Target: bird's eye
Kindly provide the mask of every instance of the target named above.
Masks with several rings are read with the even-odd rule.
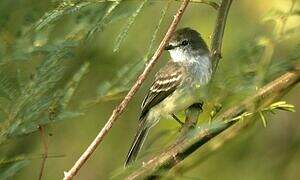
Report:
[[[189,42],[187,40],[183,40],[185,41],[182,41],[181,45],[185,46],[188,45]]]

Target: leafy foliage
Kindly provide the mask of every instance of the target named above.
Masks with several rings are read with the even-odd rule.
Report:
[[[242,120],[246,117],[255,115],[257,113],[262,121],[264,127],[267,127],[267,123],[266,118],[264,114],[268,112],[274,114],[276,110],[282,110],[290,112],[295,112],[295,106],[284,101],[280,101],[273,103],[269,106],[261,109],[262,110],[258,110],[256,113],[250,112],[245,112],[242,114],[232,119],[228,120],[225,121],[228,122],[240,120]]]
[[[24,167],[29,164],[29,161],[27,160],[22,160],[20,161],[14,162],[7,165],[1,166],[0,169],[1,174],[0,175],[0,179],[3,180],[11,178],[20,170]]]
[[[109,1],[80,1],[66,0],[58,3],[56,8],[47,12],[38,20],[34,23],[26,24],[20,28],[20,34],[11,34],[13,39],[0,47],[0,55],[2,55],[0,62],[1,75],[0,80],[0,146],[14,140],[14,137],[20,137],[38,130],[39,126],[79,116],[83,114],[79,109],[73,110],[68,110],[68,106],[74,94],[84,75],[88,73],[90,64],[89,62],[82,62],[80,66],[77,70],[71,70],[68,66],[77,58],[76,52],[78,47],[86,43],[86,38],[90,40],[95,32],[103,31],[108,24],[128,16],[128,21],[116,39],[115,50],[119,49],[121,44],[127,36],[129,29],[133,24],[136,18],[148,1],[144,0],[134,9],[124,9],[121,5],[123,0]],[[140,61],[123,67],[117,74],[114,81],[106,81],[99,86],[96,101],[108,100],[129,90],[130,86],[143,65],[145,61]],[[3,179],[13,176],[16,172],[28,164],[29,159],[24,158],[10,162],[4,162],[0,163],[0,177]],[[60,36],[51,38],[56,25],[64,18],[71,15],[76,19],[76,23],[72,23],[72,29],[66,28],[67,31]],[[29,73],[20,66],[10,68],[16,63],[26,62],[31,63],[30,61],[38,62],[35,69]],[[151,52],[155,38],[166,11],[165,7],[162,16],[152,38],[148,52],[144,59],[148,58]],[[14,157],[2,156],[3,159],[14,159]],[[9,46],[14,48],[9,51],[5,51]],[[12,68],[15,73],[10,73]],[[15,157],[20,157],[16,153]]]
[[[261,87],[267,82],[277,76],[288,70],[296,69],[296,63],[300,57],[298,45],[295,45],[292,50],[291,48],[289,56],[279,58],[273,58],[274,54],[282,49],[281,44],[294,38],[297,34],[290,35],[290,31],[295,28],[286,29],[286,19],[292,15],[293,9],[287,12],[272,9],[271,11],[266,13],[266,14],[262,19],[262,23],[266,25],[269,21],[273,21],[274,23],[273,33],[266,34],[262,32],[257,32],[254,41],[246,42],[245,46],[240,49],[228,59],[235,59],[235,65],[240,68],[233,69],[231,63],[225,63],[221,64],[217,71],[216,76],[213,80],[213,87],[208,96],[215,97],[216,92],[222,91],[224,95],[217,98],[218,103],[230,105],[251,94]]]
[[[137,9],[129,18],[127,23],[126,24],[126,25],[118,36],[115,43],[114,51],[118,51],[122,42],[123,42],[126,36],[127,35],[130,28],[133,24],[135,20],[135,19],[142,9],[148,0],[143,0]]]
[[[92,27],[89,31],[87,35],[87,38],[91,38],[91,37],[95,32],[100,31],[101,31],[106,27],[110,20],[112,16],[111,15],[111,14],[115,9],[121,2],[123,0],[118,0],[114,2],[109,6],[107,8],[105,11],[105,14],[99,19],[97,21],[94,27]]]

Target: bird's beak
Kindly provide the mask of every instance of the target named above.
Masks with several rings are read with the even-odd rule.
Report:
[[[166,45],[164,49],[165,50],[171,50],[175,48],[177,46],[169,45],[171,44],[167,45]]]

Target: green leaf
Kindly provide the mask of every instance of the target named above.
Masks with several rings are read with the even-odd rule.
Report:
[[[11,82],[14,82],[14,80],[10,78],[8,78],[2,71],[0,74],[0,97],[6,98],[7,99],[11,101],[16,99],[19,95],[20,94],[20,90],[18,86]]]
[[[28,123],[31,128],[37,130],[38,125],[43,121],[45,117],[48,118],[48,109],[51,104],[57,97],[55,88],[59,82],[64,76],[65,69],[63,59],[69,56],[71,48],[75,45],[66,41],[61,44],[52,50],[48,52],[46,51],[47,56],[45,58],[38,66],[36,72],[27,84],[22,89],[21,95],[15,100],[13,105],[8,113],[8,117],[5,122],[1,123],[0,140],[0,144],[8,138],[17,134],[21,134],[22,132],[27,133],[28,131],[23,125]]]
[[[112,84],[110,82],[106,81],[102,83],[98,86],[97,91],[97,95],[101,97],[101,96],[105,96],[106,93],[107,95],[107,93],[112,86]]]
[[[170,6],[171,2],[171,0],[169,0],[164,7],[161,12],[161,14],[158,24],[157,24],[154,32],[151,39],[148,49],[144,57],[144,59],[146,62],[149,58],[151,52],[153,48],[154,43],[159,30],[163,20],[165,17],[167,11]]]
[[[39,31],[40,30],[54,21],[58,20],[58,19],[67,14],[72,13],[78,11],[87,6],[93,4],[92,2],[84,2],[76,3],[78,4],[69,1],[69,3],[66,3],[66,1],[64,1],[55,9],[49,12],[45,13],[43,17],[42,16],[36,24],[35,24],[33,28],[37,31]]]
[[[295,106],[291,104],[289,104],[285,101],[279,101],[274,103],[273,103],[268,107],[263,109],[263,110],[268,111],[277,109],[293,112],[295,112]]]
[[[85,62],[80,68],[73,76],[73,77],[68,83],[65,88],[63,97],[61,98],[60,103],[62,106],[62,108],[66,108],[66,107],[74,93],[78,86],[82,78],[89,70],[90,63],[89,62]]]
[[[5,166],[0,166],[0,180],[5,180],[9,178],[11,178],[19,171],[24,167],[29,164],[30,161],[28,160],[22,160],[20,161],[14,162],[9,164],[3,165]]]
[[[56,90],[57,93],[45,91],[42,89],[38,90],[41,92],[36,92],[36,98],[27,99],[23,108],[21,108],[20,113],[23,116],[18,121],[14,121],[11,125],[7,130],[7,134],[10,136],[19,136],[23,134],[27,134],[38,130],[39,125],[44,124],[52,123],[58,120],[62,120],[64,118],[73,117],[78,116],[83,114],[76,112],[67,112],[66,108],[78,85],[82,78],[87,72],[89,67],[89,62],[85,62],[77,72],[75,72],[71,80],[67,83],[66,87],[60,90]],[[43,85],[44,84],[40,83],[41,86],[52,87],[47,84]],[[41,74],[37,77],[43,77]],[[55,80],[54,85],[58,82]],[[43,66],[40,67],[45,70]],[[45,82],[48,80],[46,79],[43,81]],[[38,93],[42,93],[41,95]]]
[[[267,122],[265,117],[262,111],[260,111],[258,112],[261,119],[264,127],[266,128],[267,126]]]
[[[39,126],[41,125],[45,125],[56,122],[68,119],[76,118],[85,114],[80,112],[70,111],[65,110],[62,112],[60,112],[52,118],[48,117],[49,116],[44,116],[39,119],[39,121],[30,121],[24,122],[20,124],[13,129],[12,127],[11,130],[9,133],[10,137],[16,137],[31,133],[37,131]]]
[[[2,165],[3,167],[4,165],[13,163],[25,160],[28,160],[29,158],[23,155],[18,155],[20,156],[16,156],[12,158],[6,159],[8,158],[4,158],[0,160],[0,169]]]
[[[125,91],[129,90],[130,87],[133,80],[136,76],[139,71],[142,67],[143,63],[143,61],[139,61],[135,63],[130,65],[127,65],[121,68],[117,73],[116,77],[113,81],[107,82],[102,83],[99,87],[98,90],[98,94],[104,96],[112,96],[117,95]]]
[[[111,15],[112,13],[115,9],[121,2],[123,0],[117,0],[113,2],[112,3],[107,9],[105,13],[102,18],[100,18],[92,29],[88,31],[86,38],[87,40],[91,39],[92,35],[96,32],[103,31],[106,26],[110,21],[111,19]]]
[[[132,26],[137,16],[140,12],[148,0],[143,0],[139,6],[136,10],[131,16],[132,17],[129,17],[128,21],[118,36],[115,43],[113,51],[115,52],[119,50],[121,44],[125,39],[131,26]]]
[[[64,112],[59,114],[56,120],[55,118],[55,121],[63,120],[69,118],[75,118],[81,116],[82,116],[85,114],[81,112],[68,111],[64,111]]]
[[[130,65],[126,65],[120,69],[117,73],[116,77],[112,80],[103,82],[98,86],[97,91],[97,97],[84,103],[84,105],[80,108],[85,108],[103,101],[109,101],[121,98],[124,94],[125,93],[131,88],[132,84],[136,77],[138,72],[140,71],[144,64],[144,61],[140,60],[135,63]]]

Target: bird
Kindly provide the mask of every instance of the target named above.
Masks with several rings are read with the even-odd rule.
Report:
[[[186,109],[194,104],[202,102],[204,97],[203,89],[210,81],[212,74],[212,65],[209,48],[198,32],[192,28],[186,27],[175,31],[166,45],[164,49],[168,51],[171,57],[169,61],[156,73],[154,80],[150,88],[141,105],[141,109],[137,131],[132,144],[127,155],[125,162],[125,167],[136,161],[139,152],[150,129],[158,123],[160,119],[172,117],[177,120],[176,113]]]

